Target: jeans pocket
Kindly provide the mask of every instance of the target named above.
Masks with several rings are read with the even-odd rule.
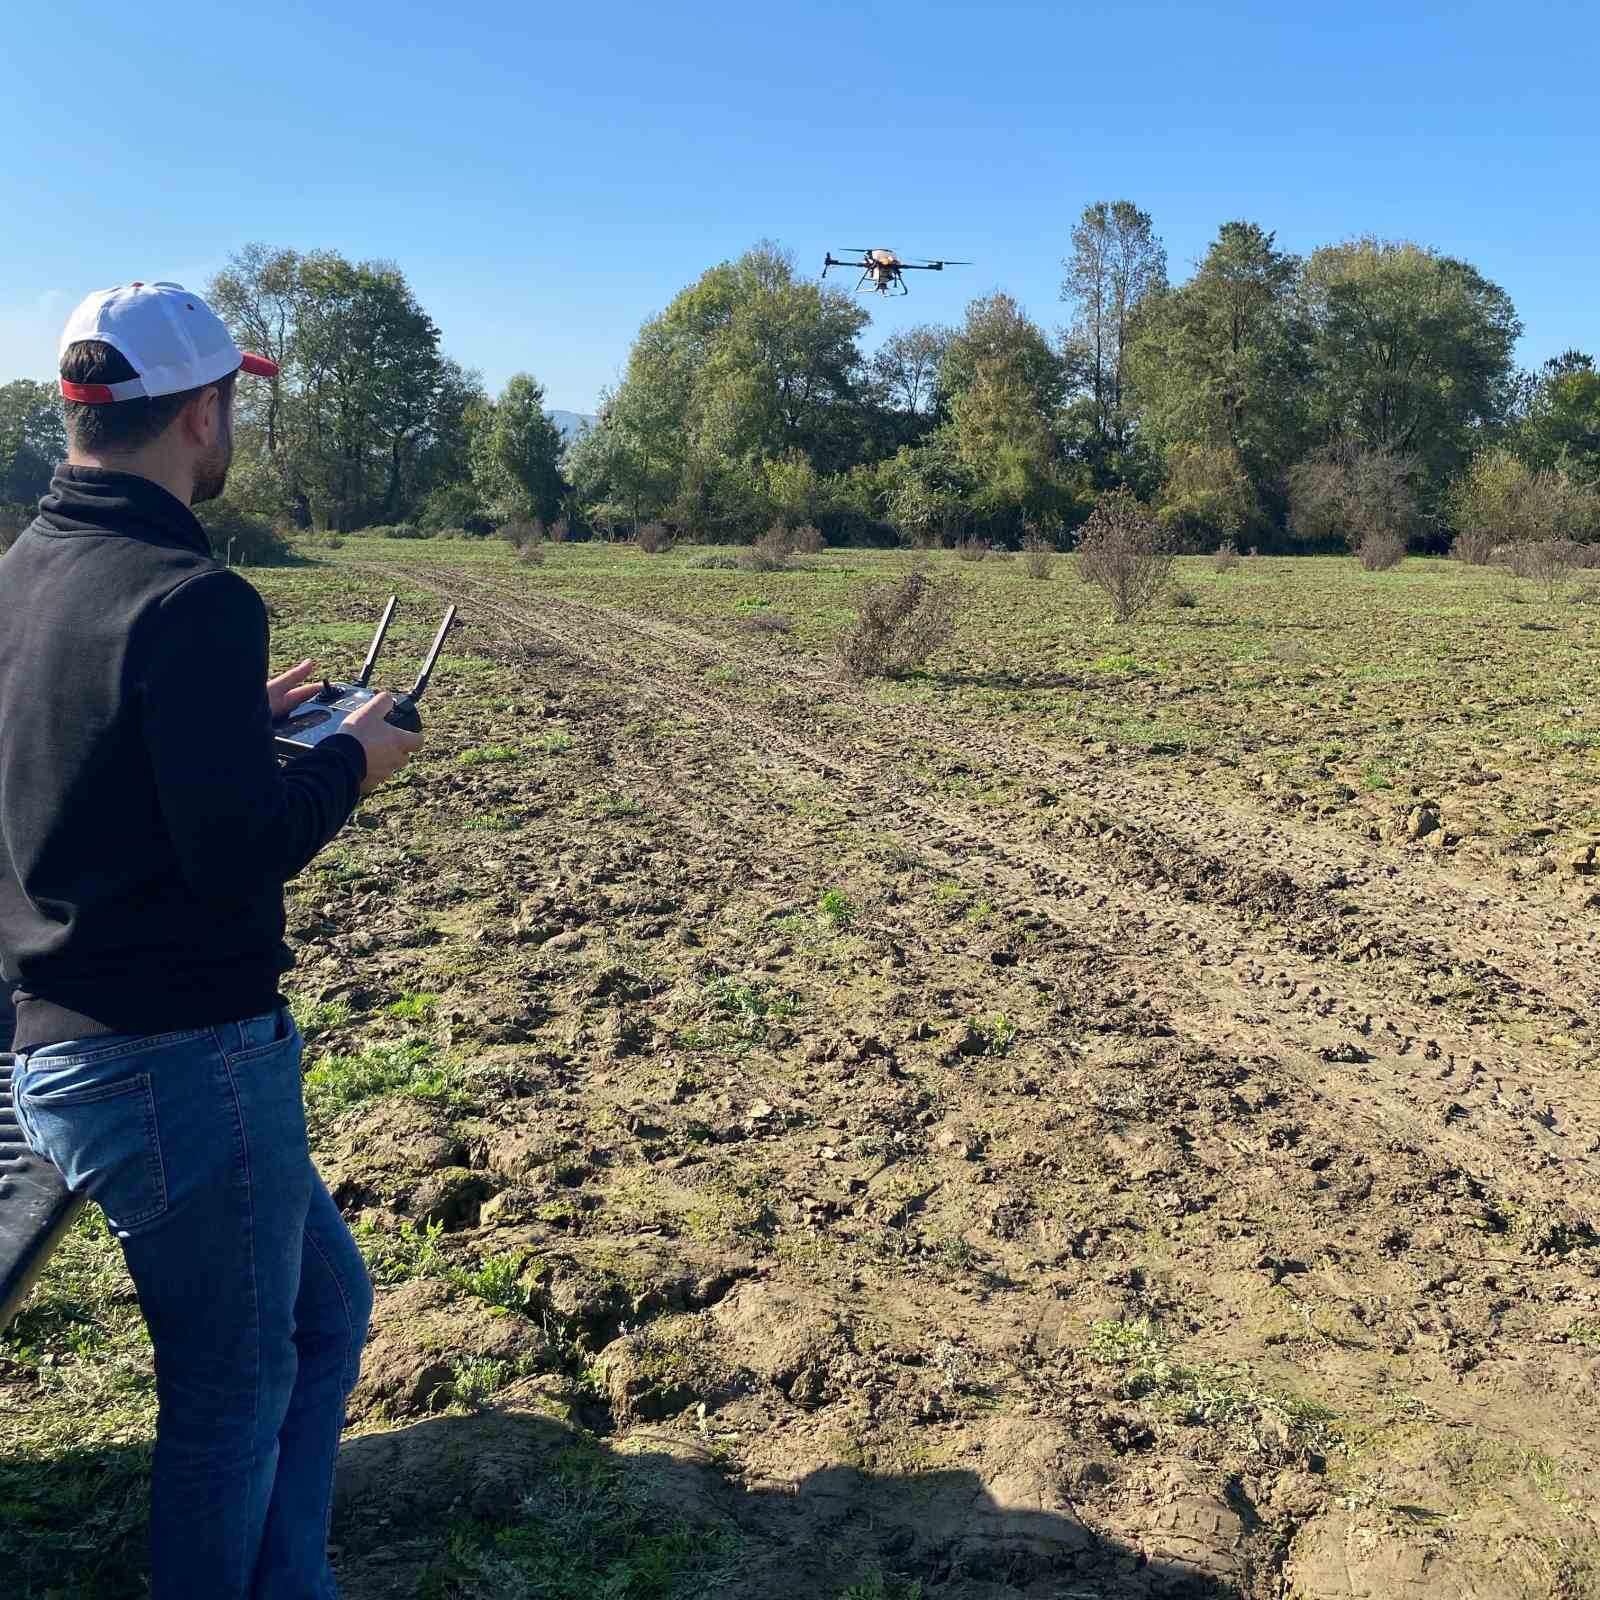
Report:
[[[76,1062],[62,1071],[48,1063],[25,1066],[13,1088],[17,1106],[29,1132],[30,1145],[55,1163],[74,1192],[86,1195],[100,1206],[114,1232],[124,1236],[159,1219],[167,1211],[168,1193],[151,1077],[141,1072],[103,1080]]]
[[[298,1054],[302,1041],[296,1024],[287,1008],[217,1030],[225,1061],[230,1068],[246,1066],[281,1055]]]

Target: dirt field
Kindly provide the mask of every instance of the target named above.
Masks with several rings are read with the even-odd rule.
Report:
[[[861,591],[911,558],[835,551],[768,575],[704,566],[705,553],[560,546],[529,566],[501,547],[350,540],[308,568],[252,574],[275,609],[275,654],[353,671],[384,594],[401,593],[388,677],[403,681],[448,596],[466,619],[430,695],[427,752],[292,889],[295,983],[319,1159],[382,1284],[342,1472],[335,1538],[350,1600],[728,1596],[732,1600],[954,1600],[1179,1595],[1311,1600],[1489,1600],[1600,1595],[1600,1215],[1600,700],[1600,596],[1574,586],[1557,604],[1489,573],[1418,560],[1378,576],[1341,561],[1249,560],[1234,574],[1183,563],[1188,603],[1118,628],[1066,572],[1036,584],[1014,562],[938,559],[969,586],[960,645],[909,682],[856,689],[837,680],[829,649]],[[35,1597],[136,1596],[138,1492],[151,1411],[147,1357],[113,1248],[86,1222],[0,1352],[0,1556]]]

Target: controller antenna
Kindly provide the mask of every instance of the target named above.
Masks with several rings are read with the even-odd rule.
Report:
[[[447,636],[456,618],[457,608],[453,603],[448,608],[415,682],[406,698],[413,702],[421,698],[427,686],[431,674]]]
[[[364,688],[368,686],[386,634],[397,605],[397,596],[391,593],[372,640],[361,672],[356,682],[357,687]]]

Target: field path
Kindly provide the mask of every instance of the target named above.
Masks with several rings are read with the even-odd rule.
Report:
[[[884,1278],[882,1315],[911,1343],[979,1352],[1012,1412],[1105,1429],[1106,1399],[1084,1389],[1081,1343],[1090,1325],[1181,1324],[1195,1372],[1234,1370],[1259,1414],[1283,1417],[1281,1446],[1254,1432],[1246,1518],[1231,1510],[1205,1538],[1172,1532],[1195,1497],[1191,1460],[1130,1457],[1134,1477],[1090,1522],[1150,1558],[1183,1545],[1194,1568],[1251,1595],[1576,1595],[1597,1537],[1593,1339],[1600,1344],[1600,1106],[1595,1103],[1600,934],[1573,902],[1489,881],[1410,844],[1370,844],[1296,818],[1217,802],[1202,785],[1179,786],[838,683],[826,668],[714,637],[684,622],[551,595],[513,577],[385,565],[367,570],[458,602],[481,644],[524,655],[530,680],[582,685],[585,749],[606,778],[648,798],[656,838],[682,863],[717,863],[730,888],[792,905],[796,884],[863,883],[862,980],[836,979],[845,1035],[811,1061],[842,1130],[904,1099],[899,1041],[934,1040],[918,1062],[924,1109],[901,1151],[818,1201],[831,1247],[858,1253],[917,1226],[979,1240],[978,1295],[918,1271]],[[1003,1067],[980,1036],[917,1021],[921,1007],[981,1015],[988,997],[1023,1027]],[[1266,1394],[1316,1392],[1350,1427],[1335,1485],[1320,1435]],[[694,730],[666,747],[635,751],[623,730],[641,709]],[[814,1187],[800,1139],[764,1147],[788,1190]],[[792,1261],[779,1273],[789,1293],[824,1292]],[[940,901],[973,908],[965,919],[929,913]]]

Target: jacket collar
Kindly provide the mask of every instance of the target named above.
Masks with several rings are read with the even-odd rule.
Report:
[[[111,534],[135,538],[149,543],[174,544],[211,556],[209,538],[193,511],[160,485],[138,475],[101,468],[62,464],[54,471],[49,492],[39,501],[39,519],[47,531],[58,535]]]

